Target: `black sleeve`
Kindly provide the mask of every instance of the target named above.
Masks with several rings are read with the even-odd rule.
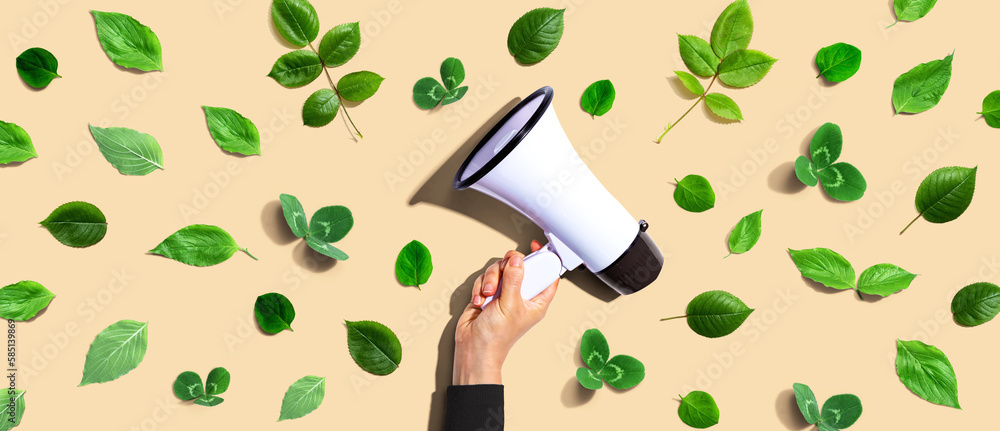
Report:
[[[502,431],[504,427],[504,398],[503,385],[491,384],[481,385],[454,385],[448,387],[444,431]]]

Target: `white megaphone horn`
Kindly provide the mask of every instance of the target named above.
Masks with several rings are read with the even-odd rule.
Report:
[[[528,255],[525,259],[521,295],[530,300],[566,272],[583,264],[587,269],[620,294],[630,294],[640,290],[654,281],[662,270],[663,256],[647,232],[648,224],[643,220],[636,221],[606,189],[583,162],[574,149],[560,124],[552,106],[553,88],[546,86],[528,96],[506,114],[482,139],[460,167],[452,184],[456,190],[471,188],[490,196],[518,211],[541,228],[549,242],[543,248]],[[491,296],[483,304],[484,308],[491,300]]]

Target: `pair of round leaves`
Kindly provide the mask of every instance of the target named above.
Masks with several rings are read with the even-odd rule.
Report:
[[[52,53],[43,48],[36,47],[27,49],[18,56],[16,60],[16,67],[19,75],[26,84],[34,88],[39,89],[47,87],[54,78],[61,77],[57,72],[58,66],[58,61]]]
[[[811,187],[820,183],[827,194],[834,199],[841,201],[854,201],[860,199],[864,194],[867,188],[867,182],[859,170],[847,162],[836,162],[842,152],[843,140],[843,135],[839,126],[829,122],[822,125],[814,134],[810,143],[809,157],[799,156],[796,160],[794,165],[796,177],[803,183]]]
[[[56,240],[67,246],[81,248],[88,247],[98,243],[104,238],[107,232],[107,220],[101,210],[92,204],[80,201],[64,203],[52,211],[48,217],[39,223],[50,232]]]
[[[170,235],[148,253],[160,255],[189,265],[202,267],[216,265],[229,259],[238,251],[242,251],[255,260],[258,260],[247,249],[239,246],[231,235],[222,228],[212,225],[194,224],[183,228]]]
[[[221,404],[225,399],[217,396],[226,391],[230,385],[231,375],[224,367],[218,367],[210,371],[204,386],[201,379],[197,373],[190,371],[183,372],[176,378],[173,387],[174,392],[177,397],[184,401],[192,401],[196,404],[204,406],[211,407]]]
[[[645,369],[643,364],[633,357],[626,355],[617,355],[611,358],[609,344],[604,336],[597,328],[586,330],[581,340],[581,356],[585,365],[584,367],[579,367],[576,373],[576,378],[583,387],[592,390],[602,389],[604,382],[617,389],[628,389],[639,384],[645,378]]]
[[[507,45],[509,53],[520,63],[528,65],[540,62],[553,52],[559,44],[564,28],[564,17],[565,9],[556,9],[544,7],[534,9],[526,13],[515,21],[508,34]]]
[[[417,81],[413,88],[413,100],[422,109],[432,109],[438,105],[444,106],[458,101],[468,92],[468,86],[458,87],[465,80],[465,71],[464,66],[458,58],[450,57],[443,61],[440,67],[440,73],[443,84],[431,77],[424,77]]]
[[[290,326],[295,317],[295,311],[291,302],[283,295],[279,293],[267,293],[258,297],[255,302],[254,311],[256,321],[261,330],[270,334],[276,334],[286,330],[294,331]]]
[[[719,290],[713,290],[698,295],[688,303],[685,316],[680,316],[660,319],[662,321],[680,318],[686,318],[688,325],[696,333],[707,338],[717,338],[733,333],[747,319],[754,309],[747,307],[745,303],[733,294]]]
[[[861,293],[885,297],[908,288],[916,275],[896,265],[888,263],[882,263],[870,266],[862,272],[855,283],[855,271],[851,263],[838,253],[825,247],[799,250],[788,249],[789,254],[801,275],[827,287],[840,290],[855,289],[859,294],[859,298]]]
[[[900,233],[904,232],[918,219],[922,217],[926,220],[933,223],[945,223],[955,220],[964,213],[971,203],[974,193],[978,167],[969,168],[953,166],[941,168],[934,171],[923,180],[917,190],[915,200],[916,209],[919,213]]]
[[[808,423],[818,425],[819,431],[836,431],[850,427],[860,418],[863,408],[859,398],[852,394],[842,394],[832,396],[823,403],[822,410],[820,410],[818,402],[811,388],[805,384],[795,383],[793,389],[796,402],[804,418]]]
[[[310,2],[303,0],[274,0],[272,4],[272,19],[279,32],[286,41],[298,47],[305,47],[318,37],[320,25],[317,12]],[[319,54],[327,67],[336,67],[344,64],[354,57],[359,49],[361,40],[359,22],[339,24],[326,33],[320,43]]]
[[[433,265],[430,252],[425,245],[415,239],[402,248],[397,257],[395,265],[395,270],[398,281],[405,286],[414,286],[420,289],[420,285],[424,284],[428,281],[433,269]]]
[[[311,221],[307,221],[302,203],[294,196],[289,194],[280,194],[279,199],[285,220],[294,236],[305,238],[308,246],[320,254],[342,261],[350,258],[347,254],[330,243],[341,241],[353,227],[354,221],[352,213],[347,207],[337,205],[324,207],[314,213]]]

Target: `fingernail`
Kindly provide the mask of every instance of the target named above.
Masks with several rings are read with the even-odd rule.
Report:
[[[478,295],[473,298],[473,304],[477,306],[481,305],[483,301],[483,298],[480,296]]]
[[[491,283],[487,283],[483,288],[483,295],[488,296],[490,296],[494,294],[494,290],[493,292],[494,287]]]
[[[520,255],[515,255],[511,257],[509,261],[511,266],[516,267],[521,267],[522,265],[522,261],[523,261]]]

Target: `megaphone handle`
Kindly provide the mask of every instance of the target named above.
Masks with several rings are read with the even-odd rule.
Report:
[[[563,266],[560,257],[553,251],[551,242],[542,248],[526,256],[524,260],[524,274],[520,289],[522,298],[531,300],[559,278],[565,270]],[[486,298],[482,306],[485,307],[497,295],[501,294],[503,288],[502,282],[495,295]]]

